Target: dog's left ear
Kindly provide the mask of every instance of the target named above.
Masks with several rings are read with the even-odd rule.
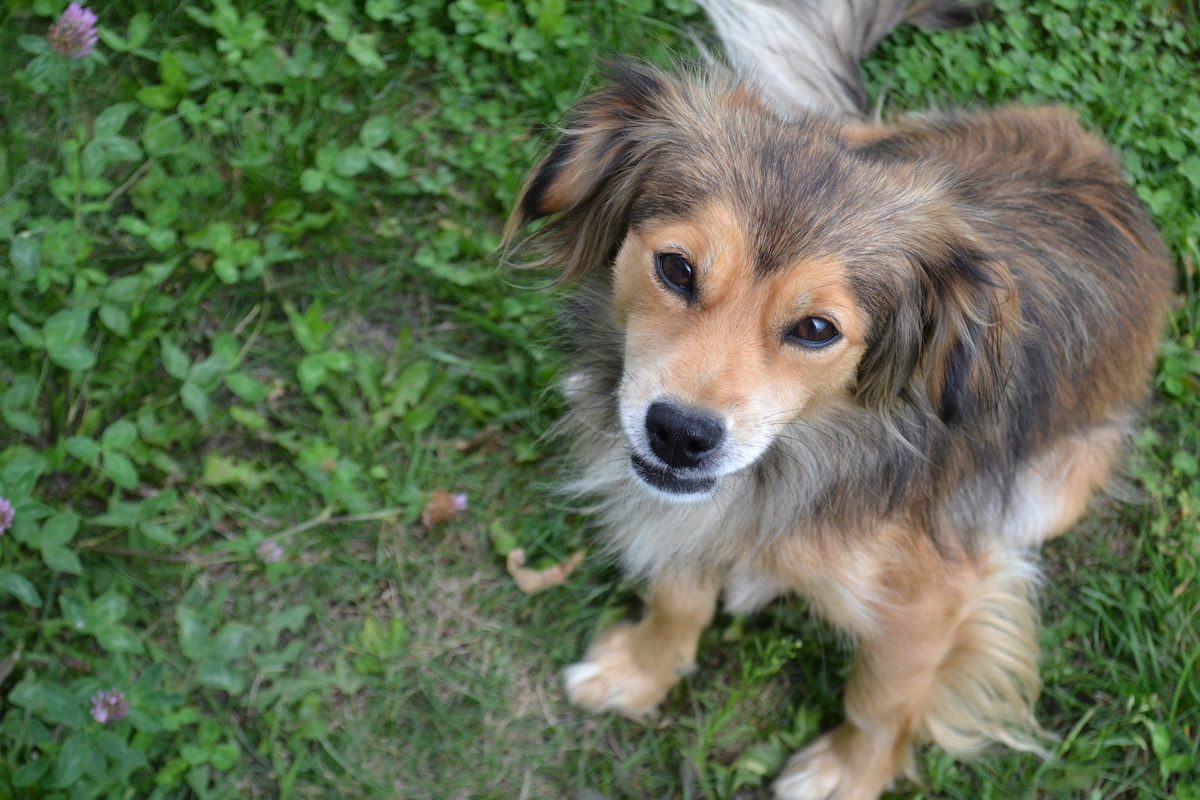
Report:
[[[1015,292],[1009,273],[966,240],[954,239],[909,254],[914,279],[907,292],[898,292],[890,314],[859,367],[858,395],[867,403],[879,407],[899,400],[924,406],[946,424],[968,424],[998,412],[1012,367],[1011,348],[1015,346],[1019,318]]]
[[[579,103],[570,113],[563,126],[561,138],[529,175],[504,230],[505,249],[515,244],[526,227],[538,220],[549,218],[529,239],[541,256],[528,266],[559,269],[563,281],[573,281],[608,264],[624,239],[629,209],[635,198],[648,151],[653,147],[651,130],[664,105],[679,87],[675,80],[655,69],[624,60],[608,65],[608,85]]]
[[[1016,292],[1008,273],[970,245],[960,243],[947,248],[919,266],[925,294],[924,317],[927,333],[921,367],[921,375],[930,403],[940,419],[949,424],[971,422],[981,415],[994,415],[1000,407],[1013,363],[1009,350],[1014,345],[1017,322]]]

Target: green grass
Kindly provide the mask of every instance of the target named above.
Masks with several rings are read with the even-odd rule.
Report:
[[[16,506],[16,523],[0,544],[0,797],[761,798],[787,753],[836,720],[849,659],[832,632],[789,604],[748,620],[722,617],[706,635],[698,672],[671,694],[659,726],[583,716],[565,704],[557,677],[596,629],[638,608],[634,594],[607,565],[589,559],[566,586],[526,597],[508,579],[503,554],[519,544],[544,566],[587,544],[587,521],[552,499],[560,446],[540,439],[561,408],[553,390],[552,293],[529,288],[538,277],[501,271],[493,253],[507,209],[552,124],[591,81],[600,58],[621,51],[664,63],[688,52],[704,20],[688,0],[498,0],[171,4],[120,2],[95,8],[104,31],[95,56],[75,63],[47,51],[44,34],[65,3],[13,0],[0,30],[0,220],[0,494]],[[898,31],[866,65],[869,86],[883,94],[885,112],[1015,101],[1063,103],[1114,142],[1180,264],[1180,298],[1160,360],[1155,399],[1128,474],[1141,502],[1108,504],[1047,552],[1041,721],[1055,737],[1050,761],[999,750],[969,766],[923,751],[924,788],[904,785],[897,796],[959,798],[1200,798],[1200,287],[1200,22],[1193,7],[1154,0],[1122,4],[1000,0],[997,21],[951,34]],[[130,699],[128,717],[102,725],[87,715],[91,696],[114,686]],[[436,489],[467,495],[466,512],[427,526],[420,511]]]

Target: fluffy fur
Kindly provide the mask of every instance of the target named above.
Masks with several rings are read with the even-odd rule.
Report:
[[[1035,548],[1071,526],[1110,477],[1146,393],[1174,271],[1155,230],[1109,149],[1060,109],[1011,108],[881,123],[870,121],[857,63],[898,21],[961,25],[979,8],[938,1],[710,0],[705,3],[743,77],[716,65],[670,73],[629,63],[613,65],[607,84],[573,109],[556,144],[531,173],[509,225],[508,240],[576,286],[563,315],[572,367],[564,382],[570,410],[562,425],[580,470],[573,488],[593,500],[604,543],[647,589],[644,619],[603,632],[565,676],[569,698],[584,708],[642,717],[694,662],[697,643],[723,592],[727,609],[743,613],[791,591],[856,641],[856,662],[845,696],[846,721],[795,756],[775,785],[779,798],[874,798],[909,764],[911,744],[927,739],[964,756],[993,741],[1036,750],[1032,709],[1038,693]],[[543,224],[517,245],[520,232],[537,219]]]

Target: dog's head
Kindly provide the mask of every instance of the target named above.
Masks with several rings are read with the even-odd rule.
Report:
[[[507,229],[510,241],[535,220],[546,219],[529,240],[541,251],[540,265],[559,269],[567,282],[605,272],[624,339],[624,368],[619,390],[619,416],[628,441],[631,469],[644,483],[668,496],[694,500],[710,494],[722,477],[752,465],[796,422],[850,403],[887,418],[903,407],[944,425],[971,425],[992,413],[1001,399],[1005,379],[1003,355],[1012,313],[1008,280],[980,251],[942,175],[866,150],[832,121],[815,116],[785,122],[773,114],[749,91],[724,76],[675,77],[653,69],[621,63],[606,88],[581,102],[566,122],[561,138],[528,179]]]

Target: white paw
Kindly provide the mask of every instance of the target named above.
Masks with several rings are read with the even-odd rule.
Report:
[[[777,800],[842,800],[841,790],[846,779],[846,766],[833,750],[831,736],[825,735],[792,757],[773,787]]]
[[[645,717],[661,701],[677,678],[668,671],[667,675],[655,674],[639,666],[631,653],[631,634],[633,626],[622,625],[609,630],[591,645],[582,662],[567,667],[562,674],[569,701],[591,712],[613,712],[637,719]]]

